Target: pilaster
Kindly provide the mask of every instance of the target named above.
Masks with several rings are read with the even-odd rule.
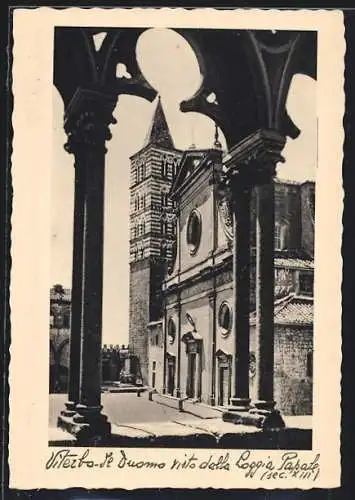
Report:
[[[179,296],[178,301],[178,302],[175,306],[175,308],[177,312],[177,366],[176,368],[177,372],[176,377],[176,381],[175,396],[178,398],[182,397],[181,396],[181,305],[180,298]]]
[[[208,399],[209,404],[213,407],[216,403],[216,300],[215,279],[213,279],[213,290],[209,293],[208,297],[209,301],[209,316],[210,318],[209,331],[212,332],[211,353],[211,380],[210,393]]]

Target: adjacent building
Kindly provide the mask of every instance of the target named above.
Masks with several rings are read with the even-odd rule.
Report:
[[[69,371],[70,337],[71,305],[71,290],[63,287],[60,285],[56,285],[50,289],[50,365],[49,388],[49,392],[65,392],[67,388],[67,384]]]
[[[70,348],[71,314],[71,290],[60,285],[56,285],[50,289],[50,343],[49,341],[50,355],[49,393],[67,393],[68,387]],[[138,357],[134,354],[130,346],[120,345],[104,345],[102,346],[101,357],[102,366],[101,379],[103,385],[109,385],[113,382],[117,382],[136,385],[141,385],[142,379]]]
[[[222,153],[218,140],[210,150],[191,149],[182,153],[174,148],[162,107],[159,100],[146,143],[142,150],[132,157],[130,268],[130,343],[139,358],[144,381],[159,392],[221,406],[227,405],[230,397],[233,377],[232,242],[232,219],[228,203],[220,198],[215,181]],[[275,179],[275,360],[274,375],[275,397],[279,409],[287,415],[312,414],[313,344],[313,324],[314,210],[315,186],[313,182],[300,183]],[[252,195],[251,236],[250,355],[249,359],[251,396],[255,397],[256,364],[255,307],[255,197]]]

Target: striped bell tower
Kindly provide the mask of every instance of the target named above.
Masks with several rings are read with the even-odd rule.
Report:
[[[176,237],[173,213],[175,208],[168,196],[169,191],[177,171],[182,154],[174,145],[163,109],[160,97],[158,97],[151,124],[144,143],[142,149],[131,157],[130,202],[130,281],[129,340],[130,346],[139,359],[143,382],[147,383],[148,367],[148,323],[160,319],[162,315],[162,298],[161,291],[162,283],[173,249],[173,245]]]

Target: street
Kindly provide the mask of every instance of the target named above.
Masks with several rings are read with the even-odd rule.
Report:
[[[137,397],[136,393],[102,393],[101,400],[103,407],[103,413],[108,416],[110,422],[114,424],[123,424],[143,422],[167,422],[175,419],[182,420],[191,420],[195,419],[200,422],[200,418],[194,416],[190,414],[181,412],[175,409],[148,400],[148,392],[141,394],[141,397]],[[49,427],[56,427],[57,423],[57,418],[61,410],[65,408],[65,403],[67,399],[67,394],[51,394],[49,400]]]

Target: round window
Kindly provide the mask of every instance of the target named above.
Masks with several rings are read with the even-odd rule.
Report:
[[[218,321],[221,332],[223,336],[227,336],[229,333],[231,329],[232,325],[232,312],[230,307],[228,303],[224,301],[221,305],[219,310]]]
[[[201,218],[200,214],[197,210],[193,210],[190,214],[188,221],[187,228],[187,243],[189,247],[190,253],[192,256],[196,253],[200,244],[201,236]]]
[[[168,336],[168,340],[170,344],[173,344],[175,340],[176,334],[176,327],[174,322],[172,318],[170,318],[168,322],[168,333],[167,331]]]

